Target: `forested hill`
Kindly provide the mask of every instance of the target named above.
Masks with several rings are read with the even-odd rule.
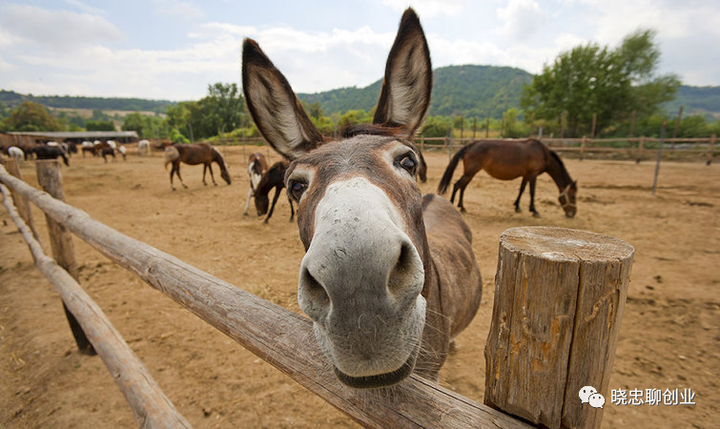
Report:
[[[434,70],[433,90],[429,114],[446,116],[487,117],[500,118],[505,110],[519,106],[522,87],[532,81],[533,75],[520,69],[505,67],[470,65],[442,67]],[[298,94],[300,99],[310,104],[319,101],[325,113],[340,112],[356,109],[371,110],[378,101],[382,80],[378,81],[364,88],[349,87],[313,94]]]
[[[39,96],[20,94],[12,91],[0,90],[0,102],[8,106],[13,108],[25,101],[32,101],[43,105],[47,107],[77,109],[86,109],[107,111],[111,110],[126,111],[148,111],[164,113],[169,105],[177,103],[165,100],[153,100],[134,98],[113,98],[93,97],[71,96]]]
[[[674,101],[665,104],[665,110],[671,114],[677,114],[679,107],[684,106],[683,115],[701,114],[706,116],[715,120],[720,119],[720,86],[708,86],[702,87],[686,86],[684,85],[679,87]]]

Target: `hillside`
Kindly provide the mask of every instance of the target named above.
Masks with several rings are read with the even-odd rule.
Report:
[[[683,116],[698,114],[705,115],[708,119],[715,120],[720,119],[720,86],[715,86],[695,87],[682,85],[678,90],[675,100],[665,104],[665,110],[672,115],[676,115],[681,105],[684,106]]]
[[[92,97],[70,96],[39,96],[20,94],[12,91],[0,90],[0,102],[12,108],[14,108],[24,101],[30,101],[38,103],[48,107],[62,109],[83,109],[109,111],[141,111],[161,113],[166,112],[168,106],[175,104],[175,102],[164,100],[151,100],[135,98],[114,98]]]
[[[532,81],[532,75],[520,69],[505,67],[465,65],[461,66],[451,66],[435,69],[432,96],[429,114],[432,115],[476,117],[481,118],[487,117],[500,118],[503,111],[513,107],[518,107],[522,86]],[[363,88],[349,87],[312,94],[298,94],[300,99],[311,104],[319,101],[326,114],[356,109],[371,110],[375,105],[380,94],[381,80]]]

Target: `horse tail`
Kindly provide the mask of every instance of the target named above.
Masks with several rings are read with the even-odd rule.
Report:
[[[165,148],[164,163],[164,167],[167,171],[167,165],[173,162],[179,158],[180,154],[176,147],[170,146],[169,146]]]
[[[455,170],[458,164],[460,159],[464,157],[465,153],[472,144],[468,144],[463,147],[453,156],[446,169],[439,184],[438,189],[438,193],[442,195],[446,192]]]

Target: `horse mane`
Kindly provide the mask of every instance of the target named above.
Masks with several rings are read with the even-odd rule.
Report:
[[[553,159],[555,160],[559,168],[559,171],[563,177],[564,181],[565,179],[566,184],[572,182],[572,180],[562,160],[556,152],[550,149],[548,149],[548,151]]]
[[[215,148],[209,145],[213,153],[213,158],[220,167],[222,169],[226,169],[226,166],[224,158],[220,152]]]

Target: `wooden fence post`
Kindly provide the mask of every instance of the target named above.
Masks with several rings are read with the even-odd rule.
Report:
[[[709,149],[708,151],[706,165],[709,165],[708,166],[712,164],[714,149],[715,144],[717,136],[716,134],[712,134],[709,144]]]
[[[61,267],[65,269],[75,280],[79,282],[78,268],[75,259],[72,235],[69,231],[46,214],[46,218],[53,257]],[[59,162],[55,160],[38,160],[36,163],[37,179],[43,190],[58,200],[65,201],[61,177],[59,171]],[[63,306],[74,337],[80,352],[95,356],[96,352],[74,316],[63,301]]]
[[[603,410],[582,402],[578,394],[584,386],[592,386],[610,402],[609,382],[626,298],[634,248],[619,239],[584,231],[547,227],[520,227],[507,230],[501,235],[492,321],[485,349],[486,369],[485,404],[537,424],[552,428],[600,428]]]
[[[638,148],[636,158],[636,163],[638,164],[641,162],[642,154],[644,146],[644,141],[645,137],[643,136],[641,136],[638,144]]]
[[[40,240],[36,230],[32,216],[32,212],[28,200],[16,191],[11,190],[12,197],[16,208],[20,216],[30,229],[35,239]],[[17,161],[14,159],[5,159],[2,161],[9,174],[21,180],[23,180]]]

